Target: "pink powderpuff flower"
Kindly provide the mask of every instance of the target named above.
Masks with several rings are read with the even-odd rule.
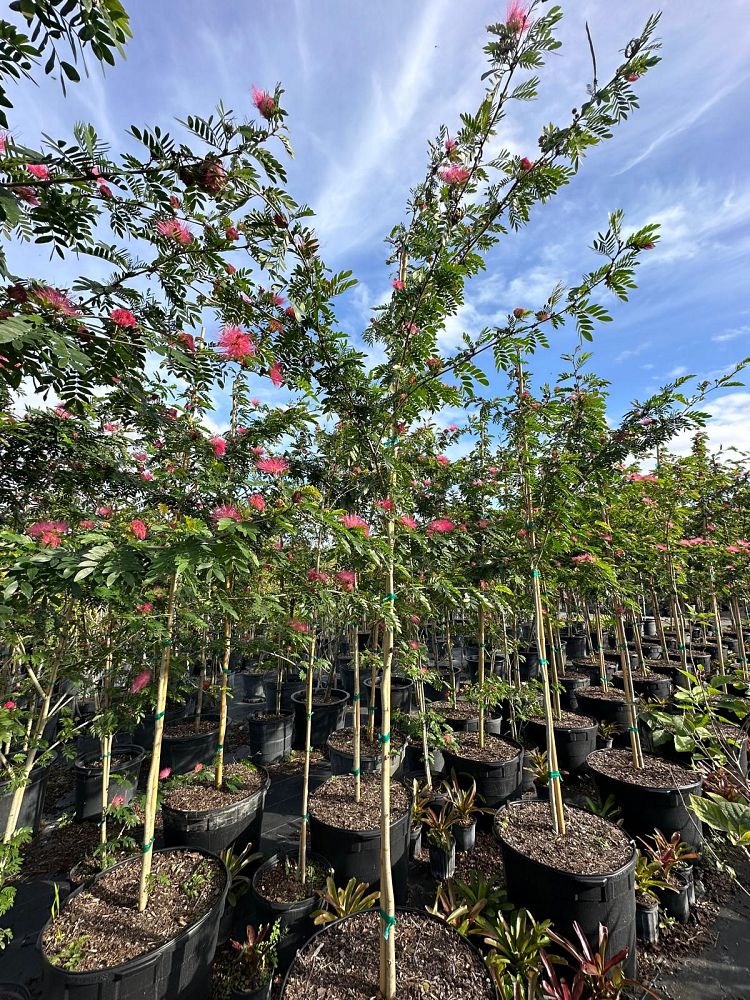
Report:
[[[194,767],[194,773],[200,773],[204,770],[204,766],[202,762],[197,762]]]
[[[643,496],[640,501],[646,505],[653,505],[655,501],[654,502],[653,498],[647,496]]]
[[[0,155],[3,155],[5,153],[7,138],[8,138],[7,133],[2,133],[0,136]]]
[[[224,456],[226,451],[227,443],[223,437],[214,434],[209,440],[215,457],[220,458]]]
[[[89,530],[95,527],[95,522],[91,520],[82,520],[80,523],[80,527],[85,530]]]
[[[409,616],[409,621],[413,624],[419,624],[421,620],[419,616],[415,614],[413,614]]]
[[[448,519],[443,518],[439,518],[430,522],[427,528],[427,534],[446,534],[452,532],[455,528],[454,523]]]
[[[264,512],[266,508],[266,502],[263,496],[259,494],[252,494],[248,500],[248,504],[255,510],[260,513]]]
[[[277,388],[281,386],[283,381],[282,374],[282,370],[279,362],[275,361],[272,365],[269,374],[272,384]]]
[[[169,767],[165,767],[160,770],[158,776],[160,780],[166,780],[171,774],[173,770]]]
[[[489,520],[485,519],[479,519],[477,522],[477,526],[482,529],[488,528],[490,524]]]
[[[656,543],[656,549],[660,551],[667,551],[668,547],[665,545],[660,543]]]
[[[392,287],[397,290],[402,290],[405,288],[405,284],[403,280],[399,279],[394,279],[392,282]]]
[[[341,585],[344,590],[351,592],[354,588],[356,580],[356,575],[354,571],[348,570],[341,570],[336,573],[335,576],[336,581]]]
[[[149,669],[145,669],[138,674],[131,683],[130,690],[131,693],[136,694],[143,690],[151,681],[152,677],[152,673]]]
[[[279,306],[283,305],[285,301],[284,297],[277,293],[272,293],[272,300],[275,306]]]
[[[597,557],[590,553],[584,553],[572,557],[571,561],[575,564],[590,563],[597,563]]]
[[[12,700],[8,700],[3,703],[2,707],[10,712],[16,708],[16,703]]]
[[[376,506],[382,510],[391,512],[395,510],[395,504],[393,500],[389,498],[382,500],[377,502]]]
[[[517,537],[522,538],[526,538],[527,536],[527,530],[523,528],[522,528],[517,531]]]
[[[111,805],[115,808],[121,808],[126,804],[124,795],[120,794],[114,796]]]
[[[517,0],[511,0],[506,11],[506,27],[511,30],[519,34],[525,31],[529,26],[528,10],[525,4]]]
[[[652,425],[656,422],[654,418],[646,416],[642,418],[637,423],[642,426],[648,426]]]
[[[263,118],[270,119],[276,111],[276,103],[274,97],[267,92],[254,85],[251,90],[253,103]]]
[[[143,481],[153,481],[154,477],[153,473],[146,471],[142,471],[140,474],[140,479]]]
[[[37,540],[44,546],[54,548],[58,547],[61,541],[62,535],[67,534],[69,530],[69,526],[67,522],[63,521],[41,521],[33,523],[27,530],[27,533],[32,539]]]
[[[233,226],[228,226],[225,230],[225,235],[228,240],[233,241],[237,241],[239,238],[239,232],[237,228]]]
[[[230,519],[236,521],[242,521],[242,516],[239,511],[234,505],[226,504],[226,505],[216,506],[211,512],[211,516],[214,522],[217,523],[223,519]]]
[[[733,554],[737,554],[743,551],[739,546],[734,545],[726,546],[726,551]]]
[[[250,450],[252,454],[253,454],[259,457],[263,455],[265,450],[262,446],[253,446]]]
[[[317,570],[313,568],[308,570],[307,577],[308,582],[325,584],[329,581],[329,576],[326,572]]]
[[[433,370],[442,366],[442,360],[438,357],[433,357],[428,358],[426,363],[429,368]]]
[[[399,517],[399,523],[404,527],[410,530],[416,530],[417,526],[418,526],[416,520],[412,516],[404,514]]]
[[[154,607],[153,603],[149,602],[145,602],[136,606],[136,610],[141,614],[148,614],[152,612]]]
[[[457,432],[458,430],[458,426],[453,424],[447,426],[446,431],[452,433]]]
[[[54,414],[60,419],[65,420],[72,419],[73,414],[71,413],[62,406],[56,406],[53,410]]]
[[[288,469],[288,464],[286,460],[276,457],[270,457],[257,460],[255,466],[257,470],[272,475],[277,476],[285,473]]]
[[[79,311],[75,307],[70,300],[66,293],[54,287],[46,286],[39,289],[35,290],[33,294],[35,299],[41,306],[60,313],[69,317],[74,317],[80,315]]]
[[[409,647],[413,650],[418,650],[421,648],[421,644],[419,641],[415,640],[410,640],[409,643]]]
[[[446,152],[450,154],[451,151],[456,148],[457,144],[456,140],[450,137],[445,140],[444,146]]]
[[[95,512],[98,516],[105,518],[109,518],[112,514],[114,512],[112,507],[108,506],[99,506]]]
[[[527,157],[523,157],[520,162],[520,167],[523,172],[527,172],[531,170],[534,166],[534,162]]]
[[[134,519],[129,523],[129,527],[134,537],[140,540],[144,540],[148,534],[148,527],[144,521],[140,519]]]
[[[135,328],[137,325],[137,320],[134,314],[128,309],[118,308],[111,311],[109,318],[115,325],[121,328]]]
[[[119,431],[120,427],[118,423],[113,422],[105,423],[103,427],[104,431],[111,433],[115,433]]]
[[[304,622],[292,618],[289,622],[289,627],[295,631],[301,634],[308,634],[312,631],[310,625]]]
[[[369,536],[370,531],[370,527],[365,520],[358,515],[354,514],[342,514],[339,519],[342,524],[347,528],[361,531],[365,536]]]
[[[21,186],[16,188],[15,189],[15,194],[22,200],[33,207],[39,206],[40,202],[33,189],[26,186]]]
[[[452,185],[464,184],[469,179],[470,173],[467,167],[457,164],[452,164],[449,166],[443,167],[439,169],[438,173],[441,179],[445,184]]]
[[[450,460],[447,455],[441,454],[436,456],[436,461],[440,464],[446,466],[450,464]]]
[[[659,481],[655,475],[634,473],[636,472],[631,472],[627,474],[627,479],[632,482],[651,482],[655,483]]]
[[[251,335],[236,326],[224,328],[218,341],[220,352],[226,359],[238,362],[244,362],[247,358],[254,357],[256,353],[256,345]]]
[[[26,164],[26,170],[36,178],[40,180],[48,180],[50,176],[48,167],[42,164]]]
[[[183,246],[189,245],[194,239],[193,235],[184,223],[174,218],[167,220],[163,220],[157,223],[155,227],[157,231],[163,236],[174,241]]]

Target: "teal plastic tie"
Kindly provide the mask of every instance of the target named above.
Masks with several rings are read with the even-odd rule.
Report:
[[[370,705],[368,708],[368,713],[370,714],[374,714],[375,712],[375,707],[374,705]]]
[[[303,822],[308,822],[310,817],[309,814],[310,813],[306,813],[301,816]]]
[[[618,647],[618,649],[622,651],[626,651],[628,647],[627,646],[626,644],[619,644]]]
[[[627,726],[627,732],[636,733],[638,733],[638,729],[637,726]]]
[[[549,774],[550,779],[556,779],[561,780],[562,776],[561,772],[557,771],[550,771]]]
[[[399,437],[396,435],[385,439],[384,443],[385,447],[391,447],[396,445],[399,441]]]
[[[146,854],[151,850],[154,844],[154,836],[151,839],[142,845],[142,853]]]
[[[162,644],[164,648],[167,648],[172,646],[172,639],[166,639]]]
[[[356,768],[351,771],[352,775],[356,777],[360,775],[361,774],[361,770],[360,768]]]
[[[306,716],[307,719],[310,720],[313,718],[313,712],[309,712]]]
[[[540,574],[539,570],[535,569],[532,572],[532,577],[535,578],[539,578]]]
[[[600,678],[600,682],[603,686],[607,684],[608,680],[609,679],[605,676],[601,676]]]
[[[385,940],[388,940],[391,931],[396,925],[396,917],[386,913],[380,908],[378,912],[385,925],[383,936]]]
[[[549,664],[549,663],[548,659],[544,658],[540,658],[542,659],[539,659],[539,664],[543,666],[545,666]]]
[[[103,759],[109,758],[112,756],[111,752],[108,752],[101,755],[102,760]]]
[[[217,752],[218,750],[222,750],[224,749],[224,745],[223,743],[219,743],[217,746]]]
[[[378,741],[382,744],[386,744],[390,742],[391,736],[390,732],[384,734],[378,734]]]
[[[352,695],[352,701],[355,702],[360,702],[361,700],[361,694],[358,692]]]
[[[397,594],[393,593],[392,593],[385,595],[384,600],[387,601],[395,601],[397,598]]]
[[[161,712],[156,713],[154,717],[156,722],[157,721],[165,716],[165,711],[161,711]]]

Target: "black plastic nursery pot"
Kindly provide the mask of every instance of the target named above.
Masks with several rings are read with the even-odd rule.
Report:
[[[472,820],[468,825],[455,824],[453,828],[453,833],[455,842],[456,850],[462,853],[467,853],[473,851],[475,844],[477,820]]]
[[[276,671],[248,672],[235,672],[230,679],[230,682],[235,699],[239,701],[252,701],[265,698],[265,686],[270,681],[274,681],[276,677]]]
[[[537,920],[550,919],[556,931],[573,941],[577,941],[573,927],[574,921],[578,923],[592,945],[597,946],[599,924],[605,925],[609,932],[607,955],[611,956],[624,948],[628,948],[628,956],[623,966],[626,976],[635,978],[637,962],[636,954],[635,891],[634,873],[637,855],[635,844],[632,844],[632,855],[622,867],[610,874],[583,875],[551,866],[523,854],[504,840],[497,824],[505,809],[524,808],[525,803],[510,803],[496,815],[494,830],[496,838],[500,841],[509,897],[517,907],[525,907]],[[566,850],[575,851],[574,845],[568,845]]]
[[[586,639],[584,635],[565,636],[565,642],[566,654],[568,659],[580,658],[586,656]]]
[[[230,994],[229,1000],[268,1000],[273,983],[273,977],[265,985],[253,990],[233,990]]]
[[[261,764],[271,764],[285,757],[291,751],[294,722],[294,714],[290,711],[282,711],[280,716],[271,715],[267,717],[261,714],[253,716],[247,720],[246,725],[250,755],[254,763]]]
[[[456,866],[456,842],[452,843],[449,850],[430,843],[428,837],[429,862],[431,875],[436,882],[442,882],[451,877],[455,874]]]
[[[645,676],[632,671],[633,690],[639,695],[646,698],[663,701],[670,697],[672,689],[672,682],[670,677],[656,673]],[[624,689],[624,676],[620,673],[615,673],[613,680],[614,685],[619,689]]]
[[[260,767],[264,782],[260,789],[247,797],[218,808],[202,810],[187,810],[173,809],[162,803],[163,833],[166,847],[191,847],[218,854],[227,847],[232,846],[239,852],[248,844],[259,845],[265,799],[270,783],[269,773]]]
[[[100,750],[78,756],[74,763],[75,783],[75,821],[80,822],[99,818],[101,814],[102,774]],[[137,787],[141,768],[145,755],[145,749],[136,745],[116,747],[112,752],[111,769],[112,776],[109,783],[108,796],[108,803],[111,804],[116,796],[123,797],[125,805],[130,802]],[[99,766],[91,766],[98,762]]]
[[[380,829],[362,830],[349,830],[333,826],[317,818],[311,812],[309,821],[312,845],[317,855],[321,855],[334,870],[334,879],[337,886],[344,887],[353,876],[358,883],[363,882],[374,888],[379,887],[380,873]],[[411,811],[410,806],[405,813],[392,821],[390,829],[392,873],[395,899],[398,904],[405,903],[408,893],[408,871]]]
[[[537,649],[523,649],[519,651],[519,673],[521,681],[535,680],[541,678],[541,670],[538,653]]]
[[[16,826],[17,830],[26,827],[31,828],[35,834],[39,831],[43,815],[49,769],[50,765],[48,764],[33,769],[30,774],[29,781],[25,787],[24,794]],[[4,831],[10,812],[14,792],[10,786],[10,782],[0,782],[0,831]]]
[[[31,996],[28,990],[24,986],[17,984],[0,982],[0,1000],[30,1000]]]
[[[626,700],[622,699],[612,699],[598,698],[584,690],[577,694],[578,710],[586,715],[594,718],[601,722],[606,722],[623,728],[628,726],[628,714]]]
[[[591,685],[591,681],[590,676],[573,676],[561,675],[558,679],[563,689],[561,696],[561,700],[563,704],[572,711],[576,711],[578,707],[578,694]]]
[[[411,707],[411,698],[413,686],[412,679],[394,676],[391,682],[391,710],[403,712],[409,714]],[[375,722],[379,725],[381,717],[380,679],[376,683],[375,704]],[[365,678],[364,683],[368,708],[371,702],[371,691],[372,685],[371,678]]]
[[[339,919],[317,930],[305,944],[304,953],[289,968],[284,978],[279,995],[282,1000],[287,996],[287,987],[298,973],[299,965],[304,962],[308,954],[314,956],[319,951],[325,935],[338,934],[337,930],[344,921],[360,921],[368,918],[368,913],[360,913]],[[423,920],[439,923],[448,936],[455,939],[457,947],[469,949],[475,956],[482,968],[486,970],[484,958],[474,943],[467,937],[461,935],[440,918],[423,910],[402,906],[396,906],[396,946],[398,950],[398,921],[408,914]],[[317,985],[306,976],[309,983],[310,997],[324,996],[335,1000],[337,984],[343,979],[348,979],[352,974],[344,963],[350,957],[347,949],[341,948],[340,952],[342,959],[342,970],[334,969]],[[477,994],[477,1000],[499,1000],[497,989],[491,977],[487,971],[487,990]],[[370,956],[372,952],[368,944],[368,962],[361,962],[357,958],[357,967],[373,969]],[[408,955],[399,956],[397,949],[397,967],[400,961],[408,965],[409,959]],[[377,990],[376,982],[372,994]],[[373,951],[377,955],[376,944]],[[377,958],[374,967],[377,971]]]
[[[624,829],[633,837],[645,837],[653,834],[655,828],[661,831],[669,838],[675,831],[693,850],[700,851],[703,843],[702,825],[689,810],[690,795],[702,795],[701,778],[698,774],[694,781],[678,781],[673,787],[659,788],[633,782],[602,773],[597,767],[597,760],[603,756],[618,751],[600,750],[589,756],[588,765],[602,801],[612,794],[621,809]]]
[[[353,774],[354,764],[354,756],[353,751],[343,750],[332,745],[330,735],[326,744],[326,752],[331,769],[332,775]],[[372,747],[363,737],[361,741],[360,754],[360,773],[365,774],[375,773],[381,770],[381,755],[379,747]],[[402,767],[407,744],[405,742],[398,748],[394,748],[389,757],[391,774],[394,775]]]
[[[588,675],[590,686],[599,686],[602,674],[599,662],[593,663],[588,660],[577,660],[573,662],[574,669],[578,672]],[[614,663],[609,662],[605,660],[605,674],[609,681],[612,679],[616,668]]]
[[[257,715],[265,712],[266,708],[266,700],[264,695],[259,698],[240,700],[233,698],[227,700],[227,713],[230,720],[242,724]]]
[[[281,921],[283,932],[278,951],[278,963],[280,971],[285,972],[293,960],[297,951],[311,935],[314,929],[311,913],[320,906],[320,898],[316,891],[306,899],[289,902],[283,902],[267,899],[260,894],[257,884],[262,875],[270,869],[282,863],[287,856],[297,862],[297,855],[291,854],[275,854],[259,866],[253,875],[250,886],[250,895],[255,906],[258,922],[273,924],[277,919]],[[308,855],[308,861],[314,861],[324,868],[328,868],[329,862],[316,853]]]
[[[523,747],[515,741],[508,738],[503,738],[505,742],[517,747],[518,754],[510,760],[499,762],[477,761],[462,757],[460,751],[451,750],[446,747],[444,751],[447,773],[455,771],[459,785],[465,788],[470,787],[472,779],[476,784],[477,794],[481,803],[488,808],[498,808],[510,799],[520,794],[523,782]]]
[[[339,729],[343,728],[349,696],[346,691],[334,688],[330,692],[330,699],[324,703],[316,703],[316,699],[322,698],[322,691],[315,691],[312,711],[311,730],[311,746],[317,748],[324,747],[331,733]],[[306,722],[306,692],[302,690],[293,694],[291,699],[294,713],[293,748],[297,750],[305,750]]]
[[[162,741],[160,763],[162,768],[170,768],[173,774],[184,774],[193,771],[198,763],[207,764],[214,758],[218,747],[218,717],[212,714],[202,716],[202,721],[214,723],[216,728],[206,732],[192,733],[181,736],[170,736],[165,729]],[[190,720],[186,718],[185,722],[189,724]]]
[[[407,743],[404,750],[404,754],[403,769],[405,774],[417,772],[424,772],[424,756],[421,742],[415,744]],[[445,761],[441,750],[435,749],[430,752],[430,768],[433,775],[443,773],[445,766]]]
[[[555,742],[557,751],[559,769],[564,772],[575,774],[585,767],[587,759],[596,748],[596,740],[599,723],[591,719],[591,725],[584,727],[574,727],[558,723],[554,725]],[[547,728],[544,721],[533,719],[527,721],[524,734],[539,747],[545,748],[547,740]]]
[[[226,877],[225,888],[211,909],[176,937],[151,951],[118,966],[87,972],[68,971],[50,962],[42,950],[42,939],[49,923],[41,931],[37,943],[42,965],[42,994],[46,1000],[169,1000],[203,1000],[210,994],[210,969],[216,949],[220,921],[224,908],[230,880],[228,871],[223,865]],[[71,894],[64,906],[77,894],[88,889],[92,883],[86,883]],[[202,852],[214,861],[220,861],[213,854]],[[133,859],[127,859],[114,867],[118,867]],[[154,853],[174,850],[168,847]]]
[[[294,707],[292,699],[294,694],[305,691],[305,684],[304,680],[295,679],[290,681],[283,681],[281,689],[281,703],[280,707],[282,712],[293,711]],[[264,682],[267,710],[269,712],[275,712],[278,688],[277,678],[275,677]]]

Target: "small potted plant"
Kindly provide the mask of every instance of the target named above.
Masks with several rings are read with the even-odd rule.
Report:
[[[547,751],[541,751],[536,748],[525,754],[526,767],[533,775],[533,782],[538,799],[549,800],[549,768],[547,756]]]
[[[638,938],[648,944],[657,944],[659,937],[659,921],[658,917],[659,899],[657,891],[670,888],[664,876],[664,869],[660,863],[639,853],[634,871],[636,899],[636,932]]]
[[[274,971],[276,967],[278,943],[281,936],[281,922],[278,918],[273,924],[259,925],[257,930],[249,924],[246,929],[246,937],[244,942],[231,941],[232,946],[237,952],[237,961],[231,978],[232,990],[228,1000],[267,1000],[270,994]]]
[[[596,749],[612,749],[614,737],[617,732],[617,728],[615,724],[607,721],[600,721],[596,739]]]
[[[663,908],[667,914],[682,923],[686,923],[689,915],[691,886],[692,882],[692,868],[688,863],[699,856],[680,837],[677,831],[668,839],[658,828],[653,835],[644,839],[639,838],[644,846],[648,855],[661,869],[666,884],[655,892]]]
[[[453,828],[453,835],[458,851],[464,853],[472,851],[475,844],[476,824],[478,814],[483,811],[477,804],[476,784],[473,780],[467,788],[462,788],[458,783],[455,772],[451,772],[451,780],[443,783],[443,787],[447,793],[449,806],[452,806],[455,817],[455,822]]]
[[[455,872],[456,856],[456,843],[453,832],[458,819],[456,812],[451,803],[445,803],[441,808],[439,813],[433,809],[429,809],[424,823],[428,827],[427,838],[429,850],[431,874],[436,881],[442,881],[453,876]]]
[[[410,834],[410,859],[417,859],[422,854],[422,840],[423,826],[426,821],[429,808],[435,801],[435,791],[426,784],[420,787],[415,778],[413,782],[412,811]]]

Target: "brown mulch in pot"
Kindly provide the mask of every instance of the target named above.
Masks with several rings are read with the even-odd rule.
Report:
[[[450,701],[436,701],[431,703],[429,707],[447,719],[467,720],[472,719],[477,719],[479,716],[479,709],[472,703],[458,699],[454,707]]]
[[[290,903],[309,899],[316,895],[317,891],[325,887],[326,879],[333,869],[324,866],[314,858],[308,858],[306,866],[306,878],[304,886],[299,878],[296,858],[288,856],[271,866],[258,875],[254,883],[255,890],[262,898],[271,902]]]
[[[212,771],[208,771],[207,778],[200,780],[203,772],[199,773],[197,780],[178,783],[165,794],[161,803],[171,809],[189,812],[203,812],[224,807],[248,798],[260,790],[265,782],[265,773],[247,762],[235,762],[224,765],[224,780],[235,779],[241,783],[241,787],[233,791],[226,787],[219,789],[215,788],[211,780]]]
[[[309,800],[309,813],[330,826],[348,830],[374,830],[379,828],[381,807],[380,775],[361,775],[361,796],[359,804],[354,801],[355,779],[353,775],[340,775],[328,779],[313,792]],[[411,808],[409,796],[405,787],[399,781],[391,781],[391,818],[393,823]]]
[[[574,669],[567,669],[560,672],[559,677],[560,680],[566,679],[583,680],[585,681],[590,679],[590,673]]]
[[[495,736],[489,733],[485,734],[485,747],[480,749],[478,733],[460,733],[455,735],[451,744],[446,744],[445,751],[455,754],[461,758],[477,762],[500,763],[508,762],[519,756],[521,752],[520,748],[500,737]]]
[[[644,754],[644,768],[633,767],[632,755],[630,749],[610,749],[596,751],[588,757],[587,764],[594,772],[639,786],[666,789],[671,788],[679,788],[694,784],[702,778],[697,772],[691,771],[663,758]]]
[[[599,686],[591,686],[577,694],[579,701],[589,697],[601,700],[612,701],[619,701],[623,702],[626,700],[624,691],[611,686],[606,690]]]
[[[301,773],[304,767],[304,752],[295,751],[291,751],[285,758],[275,764],[267,765],[268,772],[272,779],[279,779],[295,775]],[[310,757],[311,767],[319,766],[320,764],[325,762],[323,754],[320,750],[313,749]]]
[[[592,727],[597,725],[597,720],[587,716],[567,711],[562,711],[559,719],[555,719],[553,725],[553,729],[583,729]],[[543,715],[533,717],[532,721],[539,723],[545,724],[545,719]]]
[[[561,835],[555,832],[549,803],[533,800],[517,806],[507,807],[495,817],[495,833],[510,846],[524,856],[558,870],[583,875],[605,875],[614,873],[630,860],[633,852],[630,840],[619,827],[585,810],[565,806],[566,833]]]
[[[164,738],[174,739],[192,737],[210,734],[218,731],[219,727],[219,723],[218,719],[212,720],[205,720],[201,719],[197,731],[193,720],[180,721],[168,724],[164,728]]]
[[[352,727],[346,727],[331,734],[327,741],[328,745],[344,753],[354,754],[354,732]],[[380,756],[380,745],[377,741],[370,743],[366,736],[366,727],[363,727],[361,733],[360,754],[369,758]],[[389,743],[391,753],[399,751],[403,746],[405,741],[403,736],[399,733],[392,731]]]
[[[135,752],[130,753],[113,753],[111,760],[111,774],[118,774],[118,767],[132,763],[139,754]],[[103,769],[103,759],[100,757],[96,759],[83,762],[80,766],[86,769],[95,771]]]
[[[82,890],[64,905],[58,917],[42,936],[42,947],[47,957],[54,962],[70,956],[71,946],[75,946],[77,960],[70,971],[80,972],[111,968],[150,952],[176,936],[203,916],[216,902],[224,889],[226,875],[220,863],[197,852],[177,849],[166,853],[156,853],[153,858],[150,896],[146,909],[140,913],[137,906],[141,863],[141,857],[130,859],[120,866],[106,871],[92,884]]]
[[[416,913],[399,913],[397,917],[395,941],[397,970],[397,996],[403,1000],[488,1000],[495,996],[487,969],[482,960],[457,933],[444,924]],[[299,952],[291,969],[284,994],[285,1000],[310,1000],[318,997],[333,1000],[370,1000],[379,995],[378,962],[371,957],[378,952],[382,923],[373,911],[356,915],[333,927]]]
[[[81,861],[99,842],[99,832],[98,823],[66,823],[45,830],[33,838],[31,842],[23,847],[23,868],[16,881],[46,876],[67,874],[74,865]]]

